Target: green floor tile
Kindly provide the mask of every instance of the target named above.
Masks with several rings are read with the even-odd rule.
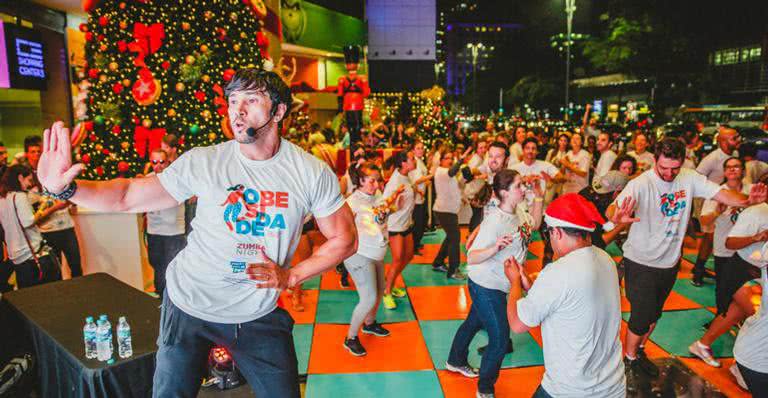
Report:
[[[353,311],[358,302],[358,296],[356,291],[328,290],[321,290],[318,302],[316,318],[316,323],[348,324]],[[403,298],[396,298],[397,308],[393,310],[387,310],[381,304],[377,313],[377,321],[381,323],[387,323],[411,321],[416,319],[409,300],[407,296]]]
[[[310,324],[295,324],[293,330],[293,337],[298,363],[298,368],[299,374],[307,374],[309,357],[310,356],[314,325]]]
[[[697,254],[686,254],[682,256],[684,259],[692,264],[695,264],[697,260],[698,256]],[[714,270],[714,257],[710,256],[705,265],[706,268],[710,270]]]
[[[425,264],[409,264],[404,270],[402,274],[405,284],[409,287],[432,286],[466,285],[466,281],[457,281],[452,279],[448,279],[445,273],[433,271],[431,265]],[[466,270],[466,266],[462,265],[460,268],[464,273]]]
[[[387,398],[438,398],[443,397],[441,385],[435,371],[430,370],[426,371],[396,372],[361,373],[353,374],[327,374],[309,375],[305,393],[306,398],[368,397]]]
[[[449,320],[447,321],[420,321],[420,326],[434,365],[436,369],[445,369],[445,363],[448,358],[455,333],[463,321],[459,320]],[[543,353],[541,348],[529,333],[519,334],[511,333],[514,348],[514,352],[506,356],[502,364],[503,368],[543,365]],[[478,347],[487,344],[488,339],[485,331],[480,331],[475,337],[470,345],[469,354],[469,365],[480,368],[481,357],[477,352]]]
[[[714,314],[706,309],[696,309],[680,311],[666,311],[658,322],[656,327],[651,337],[652,341],[671,354],[676,356],[693,357],[688,350],[688,346],[694,341],[702,336],[704,332],[702,325],[713,319]],[[711,346],[713,353],[715,357],[733,357],[732,349],[736,338],[730,333],[726,333],[717,339]],[[621,316],[627,321],[630,314],[626,313]]]
[[[421,243],[424,244],[441,244],[445,238],[445,233],[443,229],[438,229],[432,232],[426,232],[423,237]]]
[[[711,280],[705,279],[704,285],[700,287],[696,287],[691,284],[689,279],[678,279],[675,283],[673,290],[678,293],[688,298],[705,307],[712,307],[716,306],[715,291],[715,285]]]
[[[321,275],[319,275],[306,281],[302,284],[302,289],[307,290],[314,290],[319,289],[320,285],[321,277]]]
[[[623,256],[623,252],[622,251],[615,242],[613,242],[607,246],[605,250],[605,251],[613,257],[622,256]]]

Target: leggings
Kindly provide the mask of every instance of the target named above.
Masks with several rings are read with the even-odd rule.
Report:
[[[446,236],[433,263],[433,267],[443,265],[447,256],[449,261],[447,276],[453,275],[458,269],[460,261],[460,233],[458,223],[458,215],[451,213],[435,212],[440,225],[445,230]]]
[[[414,247],[416,248],[421,247],[421,241],[425,231],[427,218],[426,208],[424,203],[420,204],[416,204],[414,208],[413,215],[413,222],[414,220],[413,231]]]
[[[354,310],[350,322],[350,330],[352,336],[357,336],[359,330],[363,323],[370,324],[374,322],[379,303],[385,288],[385,273],[383,261],[377,261],[358,254],[355,254],[344,261],[345,266],[354,280],[359,297],[359,301]]]

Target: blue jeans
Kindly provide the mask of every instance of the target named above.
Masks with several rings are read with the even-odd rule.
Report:
[[[276,397],[299,398],[300,394],[296,354],[292,336],[293,320],[287,312],[280,308],[256,320],[240,324],[224,324],[205,321],[187,314],[175,306],[167,295],[163,296],[155,371],[153,381],[153,397],[196,397],[206,371],[209,352],[213,345],[223,346],[229,351],[237,366],[257,397]]]
[[[540,385],[539,386],[532,397],[533,398],[554,398],[548,393],[547,393],[545,389]]]
[[[166,280],[165,276],[167,268],[170,263],[175,257],[186,245],[186,236],[182,234],[170,236],[147,234],[147,245],[148,259],[154,271],[154,278],[155,292],[162,297],[166,286]]]
[[[494,393],[494,386],[498,378],[501,365],[507,350],[510,334],[510,329],[506,313],[507,295],[503,291],[485,288],[475,283],[470,279],[468,283],[468,289],[473,302],[469,314],[457,331],[452,344],[448,361],[451,365],[458,366],[468,365],[468,354],[469,346],[474,337],[480,329],[485,329],[488,335],[489,343],[483,354],[479,375],[478,388],[479,393]]]

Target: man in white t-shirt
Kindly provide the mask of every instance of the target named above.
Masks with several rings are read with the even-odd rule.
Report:
[[[290,90],[276,73],[247,68],[237,71],[225,90],[234,140],[208,147],[190,149],[159,175],[136,179],[118,179],[104,182],[73,179],[85,168],[82,164],[72,165],[69,132],[60,121],[47,131],[38,170],[39,179],[49,195],[100,211],[147,212],[175,207],[193,195],[198,197],[198,208],[186,246],[173,260],[167,270],[153,388],[154,397],[197,396],[211,343],[223,345],[230,353],[256,395],[262,397],[300,397],[296,355],[292,337],[293,319],[276,304],[281,291],[295,286],[331,268],[355,252],[357,240],[353,217],[340,192],[336,176],[324,163],[279,136],[279,124],[287,114],[291,101]],[[291,259],[299,240],[305,215],[314,214],[316,224],[328,240],[312,256],[290,268]]]
[[[645,355],[643,350],[644,344],[662,313],[662,308],[676,280],[683,240],[691,214],[692,198],[703,197],[729,206],[742,207],[764,200],[766,192],[765,186],[760,184],[753,186],[749,196],[722,188],[691,169],[681,169],[685,158],[685,146],[680,140],[669,138],[657,143],[654,167],[630,181],[608,210],[607,215],[613,215],[617,205],[630,198],[636,202],[635,217],[630,227],[627,240],[623,246],[625,271],[625,289],[631,308],[626,344],[626,359],[628,370],[632,376],[628,382],[629,389],[634,388],[633,378],[640,369],[653,378],[658,376],[658,369]]]
[[[513,144],[509,146],[509,151],[510,153],[508,159],[507,168],[512,168],[513,165],[521,161],[523,154],[523,142],[526,138],[526,133],[524,127],[517,127],[514,137],[515,141]]]
[[[540,324],[543,343],[545,372],[541,384],[533,397],[626,397],[626,381],[619,334],[621,319],[620,290],[615,262],[606,252],[592,245],[590,234],[599,225],[609,226],[598,212],[594,205],[578,194],[566,194],[551,202],[545,213],[551,243],[557,259],[542,270],[524,299],[522,293],[524,278],[520,278],[523,268],[511,257],[505,264],[505,271],[510,283],[507,311],[510,328],[516,333],[524,333]],[[624,214],[632,208],[624,205]]]
[[[464,195],[470,202],[472,213],[469,225],[469,231],[471,232],[479,225],[482,220],[483,214],[483,208],[472,205],[473,200],[485,184],[485,180],[481,178],[476,178],[465,184],[464,191]],[[480,168],[487,163],[485,157],[488,151],[488,143],[484,141],[479,141],[477,144],[476,150],[466,165],[476,173],[483,173]]]
[[[717,138],[718,148],[703,158],[697,166],[696,171],[707,177],[708,180],[718,184],[722,184],[724,177],[724,164],[726,160],[733,156],[738,156],[737,150],[740,144],[740,134],[734,129],[726,127],[720,127]],[[693,277],[691,281],[693,285],[698,287],[702,286],[704,277],[712,278],[714,277],[705,267],[706,262],[712,253],[713,245],[713,236],[714,228],[712,225],[702,224],[701,229],[704,234],[699,244],[698,256],[693,269]]]
[[[635,150],[627,152],[627,155],[634,157],[637,161],[638,165],[638,174],[650,169],[654,166],[655,160],[654,154],[646,150],[649,145],[647,137],[643,132],[639,131],[634,135],[633,143]]]
[[[610,132],[599,132],[596,143],[597,149],[600,155],[594,174],[593,180],[598,180],[610,171],[613,164],[617,158],[617,154],[612,149],[613,143]]]
[[[155,291],[161,298],[165,292],[166,279],[165,275],[168,266],[173,259],[186,245],[185,228],[185,205],[181,205],[169,208],[146,213],[147,221],[147,246],[148,260],[154,271],[154,281]],[[159,148],[150,152],[150,164],[152,168],[152,175],[158,175],[170,165],[171,161],[165,150]]]
[[[550,163],[542,160],[537,160],[538,150],[538,140],[534,138],[526,138],[523,144],[523,156],[522,161],[513,165],[511,169],[517,171],[522,177],[524,182],[528,185],[535,183],[540,184],[542,191],[546,191],[548,182],[560,174],[559,169]],[[533,190],[529,189],[526,192],[526,200],[529,208],[531,208],[534,200]]]

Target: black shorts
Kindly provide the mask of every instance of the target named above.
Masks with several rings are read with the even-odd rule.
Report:
[[[760,277],[760,269],[741,258],[737,253],[730,257],[715,257],[716,289],[717,315],[725,315],[733,299],[734,294],[749,281]]]
[[[625,289],[627,298],[631,305],[631,312],[629,322],[629,330],[633,333],[640,336],[648,332],[651,325],[660,319],[663,306],[674,286],[679,268],[679,262],[674,267],[666,269],[650,267],[633,261],[624,256],[623,262],[625,270]]]
[[[316,227],[314,218],[311,218],[310,220],[305,223],[304,224],[302,228],[302,234],[305,234],[311,231],[315,230]]]
[[[404,231],[398,232],[389,231],[388,234],[389,237],[397,236],[401,236],[406,237],[411,234],[412,234],[413,230],[413,227],[409,227],[408,229]]]

